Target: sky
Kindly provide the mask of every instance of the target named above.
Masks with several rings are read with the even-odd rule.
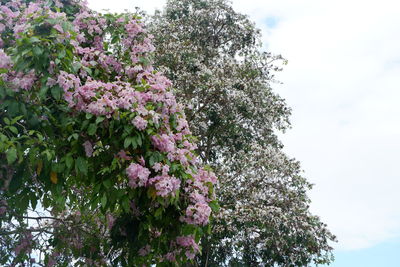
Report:
[[[305,177],[315,185],[309,195],[312,201],[311,209],[313,213],[319,215],[340,241],[334,245],[336,260],[332,267],[383,266],[388,267],[400,266],[400,261],[396,257],[400,247],[400,175],[398,170],[400,166],[400,80],[400,2],[387,0],[376,1],[342,0],[329,1],[319,0],[233,0],[233,5],[236,10],[248,15],[262,31],[264,48],[273,53],[283,55],[289,63],[277,77],[283,84],[272,84],[277,93],[284,97],[292,110],[292,129],[281,135],[287,153],[301,162]],[[89,0],[92,8],[119,11],[137,6],[151,13],[157,8],[161,8],[166,1],[162,0],[143,1],[139,0]]]

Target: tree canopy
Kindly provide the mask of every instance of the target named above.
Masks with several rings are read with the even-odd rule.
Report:
[[[227,0],[168,0],[164,9],[153,16],[138,13],[104,14],[91,10],[80,0],[0,0],[0,265],[35,264],[42,266],[148,266],[154,264],[158,266],[305,266],[332,262],[330,241],[336,240],[323,222],[309,211],[308,191],[312,186],[302,175],[300,163],[285,154],[277,133],[290,127],[290,109],[272,87],[275,73],[287,62],[280,56],[262,50],[260,32],[248,17],[235,11]]]
[[[209,167],[202,165],[195,152],[196,146],[184,113],[171,91],[171,82],[152,67],[148,54],[155,49],[138,14],[101,14],[88,9],[81,1],[1,1],[0,12],[0,141],[0,265],[11,266],[36,262],[45,266],[96,265],[131,266],[145,264],[171,265],[191,260],[200,251],[199,240],[208,229],[212,210],[218,210],[213,186],[218,180]]]
[[[299,162],[287,156],[282,150],[283,146],[277,136],[277,131],[284,131],[290,127],[289,117],[291,112],[284,100],[273,90],[274,76],[286,62],[282,57],[262,50],[261,34],[248,17],[235,11],[228,0],[168,0],[165,8],[149,18],[148,24],[151,32],[155,37],[155,64],[173,83],[178,100],[187,105],[185,110],[192,132],[199,137],[199,153],[203,160],[212,165],[220,179],[217,197],[222,208],[212,228],[211,234],[202,238],[203,253],[195,259],[200,266],[275,266],[304,266],[314,263],[328,263],[332,261],[332,248],[328,242],[336,240],[323,222],[309,211],[309,199],[306,193],[312,186],[302,175]]]

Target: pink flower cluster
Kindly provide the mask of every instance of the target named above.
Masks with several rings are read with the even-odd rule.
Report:
[[[188,206],[186,210],[185,215],[181,217],[181,221],[183,221],[189,224],[200,225],[206,225],[209,221],[209,217],[211,213],[211,209],[207,203],[216,197],[210,194],[209,185],[213,185],[217,183],[217,178],[214,173],[201,169],[196,173],[192,174],[194,180],[188,180],[186,185],[185,190],[189,195],[189,198],[192,204]]]
[[[0,68],[3,68],[7,69],[11,68],[12,64],[10,57],[2,50],[4,49],[0,49]]]
[[[85,141],[83,144],[85,151],[85,153],[87,157],[91,157],[94,151],[92,143],[89,141]]]
[[[153,185],[154,186],[156,190],[156,194],[163,197],[167,197],[169,195],[175,195],[175,193],[180,187],[181,180],[177,179],[177,178],[166,175],[161,175],[150,179],[149,181],[149,185]]]
[[[151,248],[150,245],[147,245],[145,246],[140,249],[139,248],[138,254],[141,256],[145,256],[150,253]]]
[[[132,123],[137,129],[142,130],[146,129],[147,125],[147,121],[140,116],[136,116],[134,120],[133,119]]]
[[[210,201],[214,200],[212,188],[217,181],[214,173],[200,169],[198,159],[194,153],[196,148],[183,109],[177,102],[171,90],[172,83],[162,74],[154,70],[149,61],[148,53],[153,51],[152,36],[147,34],[142,24],[132,15],[123,15],[114,21],[83,7],[73,21],[74,30],[69,31],[62,22],[67,20],[65,13],[52,12],[45,2],[25,4],[25,18],[10,4],[0,6],[0,33],[10,29],[18,39],[22,34],[29,34],[33,19],[42,16],[55,19],[51,24],[53,28],[52,33],[58,36],[58,41],[65,41],[73,46],[74,61],[71,73],[61,70],[62,64],[57,63],[57,58],[49,59],[48,71],[53,77],[43,81],[42,74],[33,71],[19,72],[11,71],[1,76],[5,82],[9,83],[15,91],[30,90],[37,84],[45,83],[48,87],[59,86],[64,90],[63,99],[74,112],[88,113],[107,118],[97,127],[107,127],[109,120],[127,118],[135,128],[131,134],[142,136],[143,146],[130,150],[129,146],[124,149],[111,147],[110,151],[114,151],[119,162],[125,169],[127,181],[124,185],[129,190],[140,188],[150,188],[158,197],[156,201],[150,199],[150,209],[157,208],[161,205],[168,205],[177,200],[184,211],[180,211],[180,222],[200,226],[207,225],[211,214]],[[164,259],[173,261],[183,251],[188,259],[192,259],[200,250],[192,235],[177,237],[174,241],[173,251],[164,255]],[[82,145],[87,157],[93,157],[94,145],[99,140],[101,131],[96,131],[97,135],[86,141]],[[0,50],[0,68],[12,68],[12,61],[5,51]],[[136,217],[147,212],[140,210],[142,204],[131,199],[131,209]],[[116,45],[108,39],[114,34],[115,27],[119,29],[120,42]],[[139,255],[144,256],[152,251],[149,244],[139,250]],[[108,227],[112,227],[115,219],[111,215],[107,215]],[[80,239],[76,239],[73,244],[77,248],[81,247]],[[27,246],[24,242],[18,250],[22,251]],[[5,212],[5,208],[0,207],[0,215]],[[62,6],[62,2],[56,1],[57,6]],[[4,42],[0,37],[0,49]],[[160,197],[171,201],[160,201]]]
[[[150,174],[150,172],[147,168],[135,163],[131,163],[127,169],[126,171],[129,179],[129,185],[131,188],[142,187],[147,185],[148,178]]]
[[[186,210],[186,216],[181,220],[189,224],[200,225],[204,225],[208,224],[209,220],[209,217],[211,213],[211,209],[206,202],[199,202],[195,204],[188,206]]]
[[[198,245],[195,241],[193,236],[189,235],[191,236],[180,236],[176,238],[176,243],[180,246],[186,249],[185,254],[188,259],[193,259],[195,256],[200,250],[199,246]]]
[[[4,74],[0,74],[3,79],[3,81],[7,82],[12,89],[17,92],[22,90],[26,90],[26,91],[30,90],[33,86],[37,78],[34,72],[32,71],[31,71],[26,74],[22,72],[20,72],[10,71]]]
[[[163,134],[159,136],[152,136],[151,139],[154,146],[159,150],[163,152],[173,152],[175,149],[175,141],[172,135]]]

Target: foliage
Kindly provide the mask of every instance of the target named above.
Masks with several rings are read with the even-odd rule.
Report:
[[[1,1],[0,12],[0,163],[0,264],[4,266],[29,263],[35,261],[45,266],[89,265],[114,265],[131,266],[145,264],[171,265],[188,261],[200,252],[199,240],[207,230],[212,210],[218,210],[213,187],[217,179],[208,167],[202,167],[194,152],[196,148],[183,111],[171,91],[171,82],[152,68],[149,53],[155,50],[139,16],[131,14],[100,14],[92,11],[79,1],[16,1]]]
[[[221,210],[210,234],[202,239],[204,253],[195,259],[200,266],[275,266],[304,266],[313,263],[329,263],[332,259],[331,248],[328,242],[336,240],[319,218],[310,213],[307,192],[312,186],[302,175],[299,163],[285,155],[282,150],[283,146],[275,133],[289,128],[290,110],[283,99],[273,91],[270,84],[274,81],[274,73],[286,62],[282,57],[261,51],[260,32],[246,16],[234,11],[227,0],[169,0],[164,10],[149,18],[148,23],[151,32],[155,37],[155,65],[173,81],[177,98],[187,105],[185,111],[194,134],[199,137],[199,155],[216,169],[220,182],[217,195],[221,204]]]

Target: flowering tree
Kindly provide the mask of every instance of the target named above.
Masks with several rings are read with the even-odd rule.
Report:
[[[0,7],[0,163],[0,265],[37,264],[44,266],[88,265],[86,264],[133,266],[154,264],[165,265],[177,264],[191,260],[201,251],[199,240],[208,230],[212,211],[218,210],[213,187],[218,180],[208,167],[202,167],[194,151],[196,147],[184,113],[171,91],[171,82],[152,67],[149,53],[153,51],[152,36],[146,33],[139,16],[131,14],[98,14],[79,1],[67,0],[54,1],[2,0]]]
[[[336,239],[317,216],[312,215],[309,210],[309,200],[306,193],[312,185],[302,177],[299,163],[283,153],[281,144],[276,135],[276,131],[283,131],[289,127],[290,110],[283,99],[273,91],[270,85],[274,78],[273,74],[285,60],[281,57],[261,51],[260,33],[248,17],[234,11],[227,0],[168,0],[165,9],[149,19],[149,26],[155,37],[156,50],[155,63],[174,82],[177,97],[186,105],[186,113],[194,134],[199,137],[199,155],[216,169],[220,182],[218,193],[221,210],[210,234],[202,237],[203,253],[195,259],[199,266],[304,266],[314,263],[328,263],[333,259],[329,242]]]

